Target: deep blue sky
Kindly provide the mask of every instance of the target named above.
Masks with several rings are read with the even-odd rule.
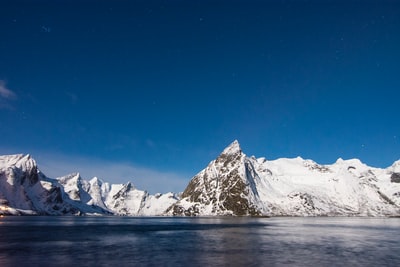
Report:
[[[71,1],[2,1],[0,21],[0,154],[15,153],[31,153],[50,175],[65,175],[56,171],[78,171],[87,176],[95,174],[109,182],[131,180],[140,187],[148,187],[149,191],[182,190],[186,183],[225,147],[237,138],[246,154],[271,158],[303,156],[323,164],[332,163],[338,158],[358,158],[372,166],[387,167],[400,158],[400,1]],[[176,184],[174,188],[168,184],[168,178],[158,182],[157,177],[167,173]],[[120,164],[131,171],[117,173],[124,167],[105,170],[107,165],[112,166]]]

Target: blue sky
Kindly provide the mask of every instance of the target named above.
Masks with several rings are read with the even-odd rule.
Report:
[[[18,1],[3,1],[0,23],[0,154],[31,153],[48,176],[60,176],[77,170],[87,179],[95,175],[109,182],[125,182],[130,180],[140,188],[151,192],[182,191],[192,176],[203,168],[234,140],[238,140],[246,154],[270,159],[301,156],[325,164],[333,163],[338,158],[358,158],[372,166],[387,167],[400,158],[399,98],[400,94],[400,1],[295,1],[117,1]]]

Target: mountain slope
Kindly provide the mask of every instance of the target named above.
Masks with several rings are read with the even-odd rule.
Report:
[[[38,170],[36,163],[29,155],[11,155],[9,156],[0,156],[0,214],[11,215],[64,215],[68,214],[75,215],[89,214],[106,215],[120,215],[139,216],[137,215],[149,216],[160,215],[171,205],[177,201],[177,196],[172,193],[162,195],[158,194],[154,196],[148,194],[147,192],[136,189],[131,183],[124,184],[113,184],[105,183],[98,178],[94,178],[89,181],[83,180],[78,173],[72,174],[55,179],[48,178]]]
[[[371,168],[357,160],[339,160],[331,165],[320,165],[311,160],[305,160],[301,158],[268,161],[263,158],[247,157],[241,150],[239,144],[236,140],[223,151],[221,155],[192,179],[182,195],[182,199],[168,209],[167,214],[191,216],[228,215],[310,216],[365,216],[396,215],[400,214],[400,165],[397,161],[392,167],[385,169]]]
[[[192,179],[182,195],[182,200],[172,206],[168,211],[174,215],[261,215],[262,211],[262,204],[258,202],[258,193],[253,181],[248,175],[249,167],[246,162],[246,158],[240,148],[239,144],[236,140],[230,146],[225,149],[217,159],[213,161],[202,171],[194,177]]]
[[[137,189],[132,183],[120,184],[109,184],[95,177],[88,181],[83,179],[76,173],[54,179],[46,177],[38,168],[35,161],[28,155],[18,155],[0,156],[0,215],[19,215],[23,214],[52,215],[80,215],[84,214],[142,216],[170,215],[175,216],[213,216],[217,215],[248,216],[385,216],[400,215],[400,161],[385,169],[372,168],[355,159],[347,160],[338,159],[333,165],[320,165],[313,161],[300,158],[288,159],[284,158],[269,161],[264,158],[247,157],[242,151],[238,142],[234,141],[214,160],[210,162],[206,168],[193,177],[180,197],[173,193],[151,195],[147,192]]]
[[[63,200],[63,195],[62,188],[53,181],[44,176],[37,168],[36,163],[29,155],[14,155],[10,156],[0,156],[0,214],[46,214],[50,215],[75,214],[80,211],[76,208]]]

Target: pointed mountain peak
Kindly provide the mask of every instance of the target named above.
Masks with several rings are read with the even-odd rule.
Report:
[[[127,190],[125,191],[135,190],[136,189],[132,182],[128,181],[124,186],[124,188]]]
[[[398,160],[394,162],[389,168],[391,168],[393,172],[400,172],[400,160]]]
[[[93,177],[89,182],[90,184],[94,184],[101,185],[103,184],[103,181],[97,177]]]
[[[71,183],[80,182],[82,179],[79,172],[75,172],[70,174],[57,178],[61,183],[66,183],[73,182]]]
[[[13,155],[8,155],[0,156],[0,166],[2,163],[5,164],[18,167],[25,166],[31,166],[36,165],[36,163],[29,154],[17,154]]]
[[[227,147],[226,147],[222,153],[223,154],[234,154],[241,153],[241,150],[239,142],[236,140],[235,140]]]
[[[235,161],[236,162],[239,163],[245,155],[243,154],[238,141],[236,139],[235,141],[231,143],[228,147],[226,147],[223,151],[217,158],[215,161],[215,162],[219,164],[221,163],[225,165],[229,163],[227,162],[231,162],[233,165]]]

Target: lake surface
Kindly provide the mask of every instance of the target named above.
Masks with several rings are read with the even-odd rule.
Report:
[[[396,218],[178,218],[162,217],[152,218],[118,217],[0,217],[0,266],[139,266],[315,266],[400,266],[400,219]]]

